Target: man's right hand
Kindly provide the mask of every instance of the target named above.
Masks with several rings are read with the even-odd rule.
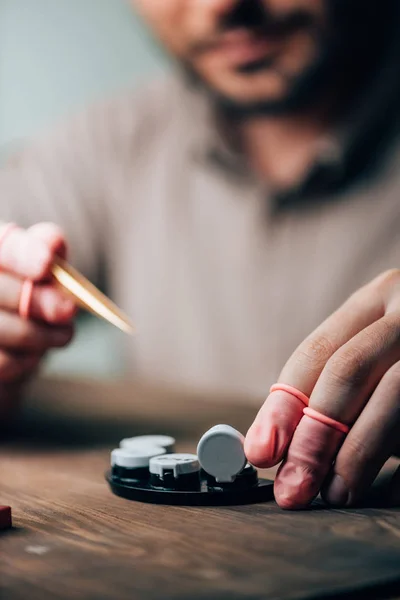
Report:
[[[56,256],[66,256],[66,243],[62,232],[53,224],[42,223],[25,230],[14,228],[7,233],[0,245],[0,418],[9,407],[11,390],[15,391],[37,368],[47,349],[64,347],[71,341],[73,333],[72,321],[76,311],[75,303],[61,291],[55,287],[51,280],[51,267]],[[18,314],[23,284],[27,278],[35,283],[33,290],[28,319],[23,318]],[[2,237],[7,225],[2,224],[0,228],[0,240]]]

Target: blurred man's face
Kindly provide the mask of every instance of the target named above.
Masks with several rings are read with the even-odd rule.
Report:
[[[327,6],[331,0],[131,0],[149,23],[157,35],[170,51],[215,92],[230,103],[244,108],[278,104],[285,101],[299,85],[304,76],[314,70],[324,52],[329,39],[331,26]]]

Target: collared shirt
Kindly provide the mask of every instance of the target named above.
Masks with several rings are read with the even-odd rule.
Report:
[[[71,260],[96,282],[105,273],[108,294],[133,318],[139,334],[125,346],[128,371],[145,379],[205,389],[244,393],[262,398],[297,345],[356,289],[386,269],[400,266],[400,153],[394,142],[386,159],[372,175],[341,181],[347,166],[340,140],[336,139],[297,189],[280,198],[251,172],[244,158],[226,146],[213,121],[213,112],[208,99],[174,78],[149,87],[140,93],[129,93],[99,106],[93,107],[40,140],[14,158],[0,175],[0,219],[18,221],[23,227],[42,220],[58,222],[65,230],[71,246]]]

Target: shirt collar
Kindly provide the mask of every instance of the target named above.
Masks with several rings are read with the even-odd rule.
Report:
[[[380,102],[372,98],[376,93],[375,89],[369,94],[365,94],[359,105],[318,142],[319,150],[312,166],[294,188],[285,191],[283,196],[302,196],[307,193],[320,192],[338,184],[346,175],[355,145],[365,142],[367,144],[368,134],[378,106],[386,96],[383,90],[379,98]],[[182,108],[186,132],[190,139],[190,152],[198,160],[216,165],[238,176],[254,179],[254,174],[247,163],[246,158],[224,134],[215,104],[209,94],[200,86],[192,83],[184,76],[179,77],[178,84],[184,98]]]

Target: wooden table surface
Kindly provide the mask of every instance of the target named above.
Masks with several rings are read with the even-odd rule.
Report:
[[[13,509],[14,529],[0,535],[0,598],[6,600],[82,599],[87,600],[167,600],[201,600],[355,598],[400,598],[400,518],[398,509],[376,505],[376,498],[371,498],[369,507],[347,510],[328,510],[318,503],[311,510],[300,512],[283,512],[272,502],[250,506],[222,508],[167,507],[130,502],[112,495],[104,479],[110,451],[122,437],[147,432],[170,433],[178,438],[180,451],[193,451],[200,435],[210,426],[219,422],[227,422],[245,432],[254,415],[255,405],[231,399],[206,399],[182,393],[165,393],[130,385],[54,382],[38,384],[20,429],[0,445],[0,504],[11,504]]]

